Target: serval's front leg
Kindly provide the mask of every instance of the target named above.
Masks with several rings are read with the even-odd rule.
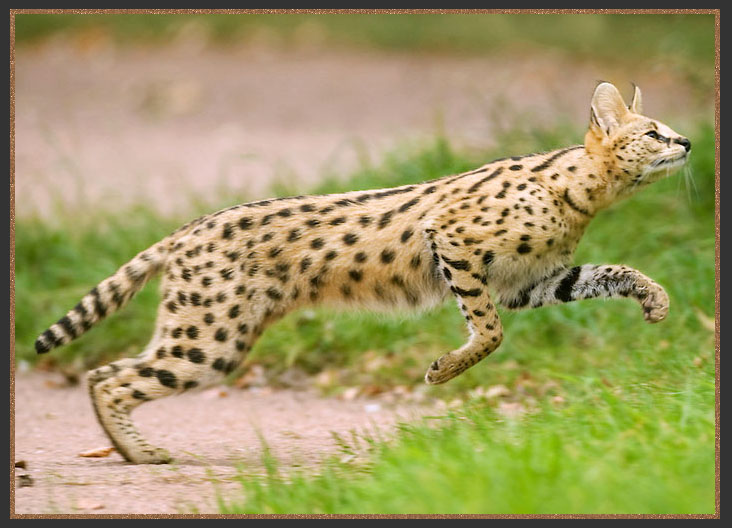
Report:
[[[644,319],[650,323],[662,321],[668,313],[669,303],[668,295],[661,286],[640,272],[630,267],[618,265],[586,265],[558,269],[548,277],[531,284],[509,296],[504,295],[501,301],[507,308],[516,309],[555,304],[590,298],[611,298],[632,297],[640,303],[644,311]]]
[[[429,384],[438,384],[446,382],[474,365],[498,348],[503,338],[502,327],[495,305],[489,296],[484,264],[479,252],[471,251],[462,251],[457,247],[435,243],[432,247],[435,263],[449,285],[466,320],[470,331],[470,338],[462,347],[445,354],[431,364],[425,376],[425,381]]]

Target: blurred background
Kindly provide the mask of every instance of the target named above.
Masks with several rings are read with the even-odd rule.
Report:
[[[163,214],[189,212],[192,198],[218,203],[224,193],[264,198],[275,182],[306,188],[329,173],[347,174],[366,160],[375,161],[398,145],[444,134],[456,147],[485,150],[496,145],[505,127],[573,126],[579,142],[593,88],[600,79],[614,82],[629,98],[633,81],[645,91],[647,112],[683,129],[684,123],[713,119],[714,89],[713,16],[612,15],[69,15],[17,15],[16,20],[16,214],[50,216],[56,200],[73,207],[117,207],[148,202]]]
[[[157,283],[148,286],[126,309],[72,344],[39,358],[32,349],[34,338],[125,261],[197,215],[263,197],[397,186],[468,170],[497,157],[544,151],[582,142],[589,118],[589,100],[598,81],[612,81],[629,100],[633,82],[642,88],[645,113],[692,139],[693,148],[689,168],[598,215],[577,250],[576,263],[622,263],[638,268],[667,288],[672,304],[667,322],[645,325],[638,306],[630,301],[586,302],[501,315],[506,337],[500,351],[448,384],[435,388],[421,384],[428,363],[465,340],[464,320],[452,302],[419,316],[348,314],[322,308],[293,313],[264,333],[247,362],[228,379],[237,387],[311,388],[326,396],[438,403],[441,410],[430,424],[404,428],[395,444],[370,444],[376,454],[365,464],[340,463],[298,485],[270,470],[265,485],[250,477],[243,481],[247,498],[221,505],[221,512],[414,513],[709,513],[714,511],[714,317],[715,24],[714,15],[293,15],[24,15],[15,15],[15,181],[16,185],[15,354],[18,370],[61,370],[72,384],[84,370],[114,358],[135,355],[150,336],[158,300]]]

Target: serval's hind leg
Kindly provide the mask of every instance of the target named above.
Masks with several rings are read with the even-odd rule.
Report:
[[[157,369],[140,359],[126,358],[88,372],[87,381],[93,406],[99,422],[117,450],[127,461],[135,463],[168,463],[172,459],[166,450],[152,446],[139,433],[130,418],[130,414],[140,403],[172,394],[180,390],[177,376],[168,370]]]
[[[134,463],[169,463],[172,456],[165,450],[151,445],[140,434],[130,418],[131,412],[142,403],[196,388],[201,388],[219,382],[239,365],[263,329],[259,318],[248,318],[249,325],[239,321],[229,327],[218,327],[210,332],[214,334],[214,339],[203,341],[196,331],[180,335],[174,332],[166,338],[155,338],[138,358],[125,358],[89,372],[87,379],[92,402],[100,423],[116,448],[125,459]]]

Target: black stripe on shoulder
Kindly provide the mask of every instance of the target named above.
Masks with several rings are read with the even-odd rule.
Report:
[[[531,169],[531,172],[538,172],[546,169],[552,165],[558,158],[573,150],[584,147],[580,145],[579,146],[569,147],[555,152],[552,156],[548,157],[545,161]]]
[[[483,178],[474,184],[468,189],[468,193],[475,193],[484,183],[493,179],[502,173],[504,167],[499,167],[489,175]]]
[[[587,210],[581,207],[574,202],[571,198],[569,194],[569,189],[567,188],[564,192],[562,198],[571,208],[580,213],[587,216],[591,216],[591,213]]]

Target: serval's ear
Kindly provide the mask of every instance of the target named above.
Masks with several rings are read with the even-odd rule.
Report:
[[[640,88],[634,84],[634,92],[633,99],[630,106],[629,105],[629,110],[633,113],[638,114],[642,114],[642,97]]]
[[[591,126],[597,127],[604,135],[609,136],[620,124],[628,112],[628,110],[622,97],[615,86],[607,82],[603,82],[597,86],[593,95],[591,105]]]

